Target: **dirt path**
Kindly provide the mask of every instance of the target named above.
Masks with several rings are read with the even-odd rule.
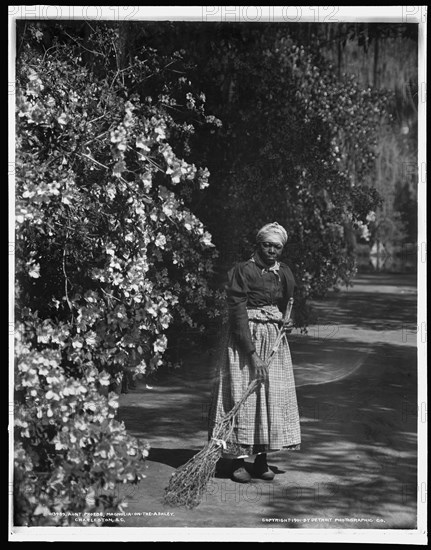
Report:
[[[412,529],[416,527],[417,480],[416,475],[417,374],[416,351],[416,292],[414,276],[364,275],[356,279],[354,287],[331,295],[326,301],[315,304],[319,312],[319,324],[310,328],[308,335],[292,334],[290,340],[301,419],[302,445],[301,451],[270,454],[270,462],[277,474],[272,483],[256,480],[247,485],[235,484],[227,475],[227,462],[221,464],[221,473],[209,485],[207,494],[200,506],[193,510],[170,508],[163,504],[163,491],[174,469],[192,457],[206,442],[206,414],[208,406],[212,357],[209,351],[189,357],[186,366],[169,377],[161,378],[148,390],[143,383],[120,399],[120,414],[131,434],[148,439],[152,447],[147,465],[147,478],[137,486],[124,488],[130,514],[122,525],[131,527],[227,527],[316,528],[385,528]]]

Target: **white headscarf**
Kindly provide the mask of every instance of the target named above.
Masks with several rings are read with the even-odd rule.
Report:
[[[269,240],[275,241],[280,243],[284,246],[288,239],[287,233],[285,229],[280,225],[276,222],[265,224],[258,232],[256,238],[256,243],[263,242]]]

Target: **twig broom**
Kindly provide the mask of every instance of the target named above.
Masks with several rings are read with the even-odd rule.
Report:
[[[255,391],[262,381],[261,379],[253,379],[240,399],[229,412],[220,419],[214,428],[212,436],[204,448],[195,455],[185,464],[174,472],[171,477],[168,485],[165,489],[164,502],[172,506],[184,506],[191,509],[199,505],[206,490],[208,483],[214,476],[217,462],[222,457],[222,451],[230,437],[234,428],[237,414],[240,408],[251,394]],[[290,318],[294,299],[290,297],[283,320],[282,325],[279,329],[275,343],[266,361],[269,366],[285,334],[285,328]]]

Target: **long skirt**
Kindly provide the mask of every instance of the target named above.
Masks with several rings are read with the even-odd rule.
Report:
[[[283,449],[296,450],[300,448],[301,438],[299,416],[292,362],[288,343],[285,336],[270,364],[268,377],[247,399],[240,409],[236,418],[233,432],[223,451],[223,456],[227,458],[237,458],[277,451]],[[239,401],[253,377],[253,370],[250,364],[249,356],[242,352],[227,325],[220,349],[208,416],[208,427],[210,439],[216,423]],[[278,324],[255,316],[256,310],[249,310],[249,325],[256,350],[259,356],[265,361],[270,354],[277,336]]]

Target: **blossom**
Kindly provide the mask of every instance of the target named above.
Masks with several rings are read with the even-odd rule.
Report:
[[[46,399],[50,400],[54,400],[58,401],[60,400],[60,396],[56,393],[52,392],[54,391],[49,390],[45,395]]]
[[[162,234],[158,234],[156,237],[155,242],[156,246],[160,247],[158,248],[164,249],[165,246],[167,242],[166,237]]]
[[[213,247],[215,246],[211,241],[211,234],[208,232],[206,230],[200,240],[205,246],[209,247]]]
[[[40,276],[40,265],[37,263],[32,263],[28,273],[30,277],[35,278],[39,278]]]
[[[104,371],[103,370],[100,374],[99,379],[99,383],[102,385],[108,386],[110,383],[110,376],[108,372]]]
[[[370,211],[367,215],[366,218],[367,222],[374,222],[376,219],[376,213],[374,211]]]
[[[167,344],[167,337],[164,335],[159,335],[153,344],[153,348],[156,353],[160,352],[162,353],[166,350]]]

